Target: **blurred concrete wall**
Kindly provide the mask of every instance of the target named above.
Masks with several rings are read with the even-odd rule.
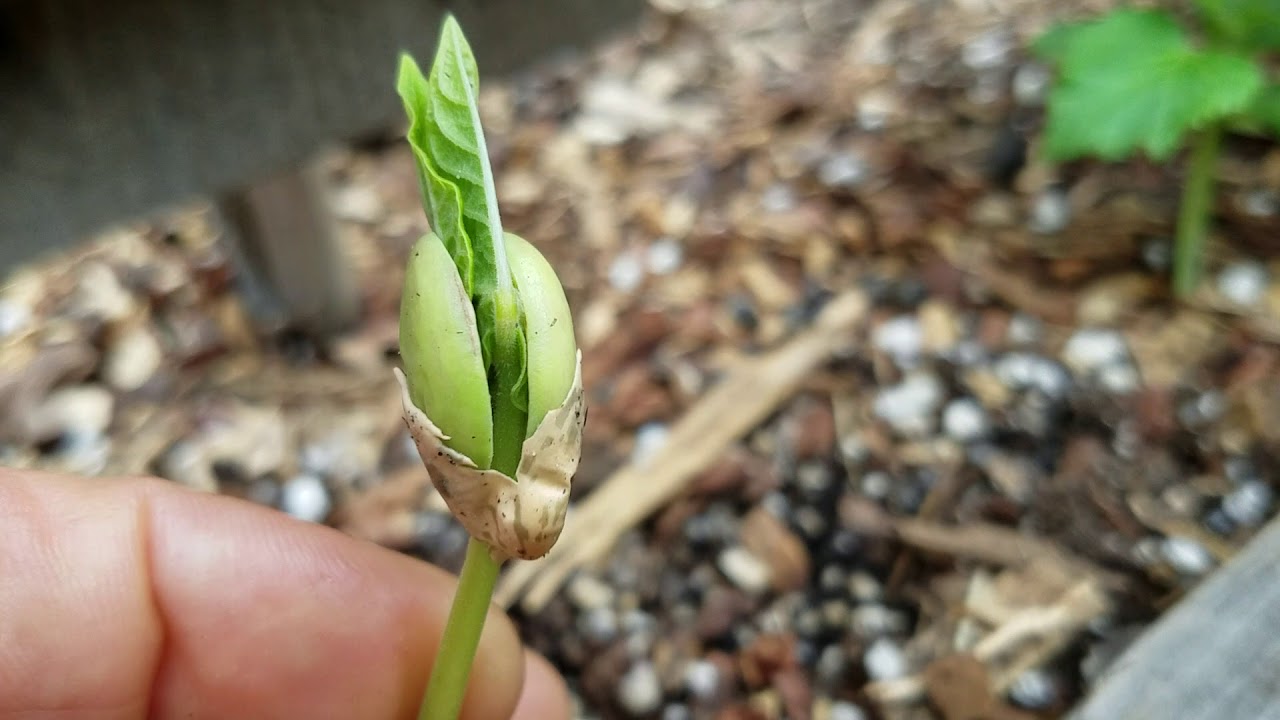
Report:
[[[348,138],[397,122],[402,112],[394,88],[395,61],[402,48],[428,63],[445,7],[457,16],[478,52],[482,73],[503,74],[565,46],[583,47],[638,15],[642,0],[460,0],[451,3],[409,0],[0,0],[0,271],[44,250],[66,245],[104,225],[193,197],[224,192],[296,165],[324,143]]]

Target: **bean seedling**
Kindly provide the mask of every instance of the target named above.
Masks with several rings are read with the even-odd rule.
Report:
[[[570,480],[578,465],[585,412],[581,387],[580,360],[566,296],[553,269],[533,244],[503,230],[477,102],[478,72],[474,56],[455,18],[446,16],[428,77],[408,54],[401,57],[397,86],[410,121],[407,137],[417,165],[423,203],[432,231],[417,241],[408,261],[401,302],[400,343],[404,372],[397,371],[406,422],[434,484],[454,516],[471,536],[454,601],[419,714],[420,720],[453,720],[457,717],[501,562],[510,558],[533,559],[546,554],[559,537],[568,504]]]

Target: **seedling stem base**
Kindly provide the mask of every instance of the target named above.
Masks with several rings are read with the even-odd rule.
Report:
[[[500,565],[491,555],[489,548],[482,542],[473,538],[469,542],[466,555],[448,620],[433,666],[429,684],[418,716],[419,720],[456,720],[460,712],[471,668],[490,604]]]

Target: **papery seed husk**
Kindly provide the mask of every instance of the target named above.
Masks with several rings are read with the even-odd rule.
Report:
[[[581,379],[581,351],[577,352],[574,380],[563,403],[550,411],[523,445],[521,459],[514,479],[496,470],[480,470],[471,459],[444,444],[449,439],[410,398],[404,374],[393,369],[401,388],[404,418],[434,485],[454,516],[470,535],[486,543],[497,560],[516,558],[531,560],[544,556],[554,546],[563,528],[569,502],[571,480],[579,464],[586,411]]]

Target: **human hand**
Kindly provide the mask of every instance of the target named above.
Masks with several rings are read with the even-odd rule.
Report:
[[[89,479],[0,469],[0,720],[46,717],[104,720],[232,718],[254,719],[383,719],[415,717],[453,596],[455,579],[446,572],[391,551],[233,499],[198,493],[154,479]],[[491,607],[466,696],[463,717],[470,720],[570,718],[565,684],[546,661],[524,650],[508,617]]]

